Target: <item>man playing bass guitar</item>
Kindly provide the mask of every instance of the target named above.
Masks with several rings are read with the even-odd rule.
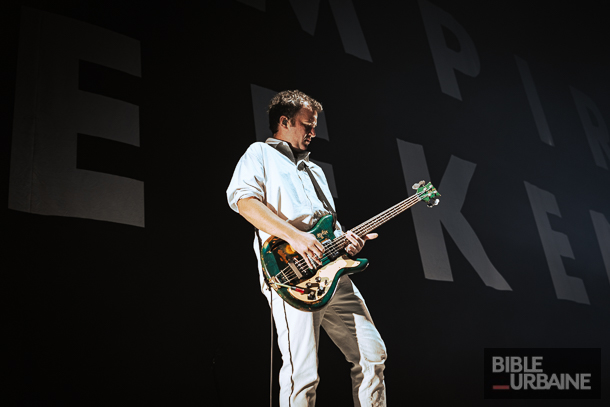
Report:
[[[385,406],[384,364],[386,359],[386,348],[376,328],[360,293],[347,275],[342,275],[337,283],[334,295],[324,307],[312,312],[299,310],[288,304],[264,283],[260,259],[261,242],[274,235],[290,244],[291,248],[300,254],[310,270],[319,266],[324,255],[324,245],[310,231],[324,215],[334,214],[334,205],[325,175],[320,167],[309,160],[308,146],[316,135],[317,115],[323,109],[320,103],[301,91],[282,91],[273,97],[268,108],[270,128],[273,136],[264,143],[256,142],[249,147],[238,163],[227,191],[229,205],[259,230],[253,245],[259,262],[262,291],[272,306],[283,363],[280,373],[280,406],[311,406],[315,404],[316,390],[319,380],[317,351],[320,326],[324,329],[352,365],[351,372],[354,405],[359,406]],[[344,250],[352,257],[362,249],[366,240],[376,238],[377,234],[371,233],[361,238],[350,231],[345,234],[350,243]],[[339,223],[334,218],[335,236],[342,234]]]

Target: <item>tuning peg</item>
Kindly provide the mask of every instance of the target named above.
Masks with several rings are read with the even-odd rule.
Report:
[[[435,200],[430,200],[427,204],[428,207],[431,208],[434,206],[439,205],[437,204],[441,201],[438,199],[433,199]]]
[[[412,189],[416,190],[420,187],[425,185],[425,181],[423,180],[417,183],[412,186]]]

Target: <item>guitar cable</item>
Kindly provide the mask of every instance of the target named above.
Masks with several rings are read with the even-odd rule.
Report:
[[[272,407],[273,393],[273,353],[274,335],[273,302],[273,291],[266,280],[265,281],[270,293],[269,301],[270,305],[270,365],[269,388],[269,397],[270,407]],[[258,228],[254,227],[257,238],[259,245],[259,252],[262,256],[262,243],[259,232]]]
[[[274,291],[270,290],[270,346],[270,375],[269,382],[270,384],[269,389],[269,393],[270,407],[272,407],[272,402],[273,396],[272,398],[273,368],[273,354],[274,334],[273,330],[274,326],[273,311],[273,292]]]

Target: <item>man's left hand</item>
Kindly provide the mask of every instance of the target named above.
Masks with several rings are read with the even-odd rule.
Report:
[[[378,233],[371,233],[364,236],[364,238],[361,238],[357,235],[351,231],[347,231],[345,235],[348,240],[352,243],[346,247],[346,251],[350,256],[354,256],[362,250],[366,241],[374,239],[378,237]]]

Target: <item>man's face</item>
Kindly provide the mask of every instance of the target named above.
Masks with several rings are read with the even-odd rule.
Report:
[[[289,120],[288,131],[285,139],[295,148],[303,151],[307,149],[312,139],[316,136],[315,132],[315,128],[317,125],[317,113],[307,105],[303,106],[294,117],[294,126]]]

